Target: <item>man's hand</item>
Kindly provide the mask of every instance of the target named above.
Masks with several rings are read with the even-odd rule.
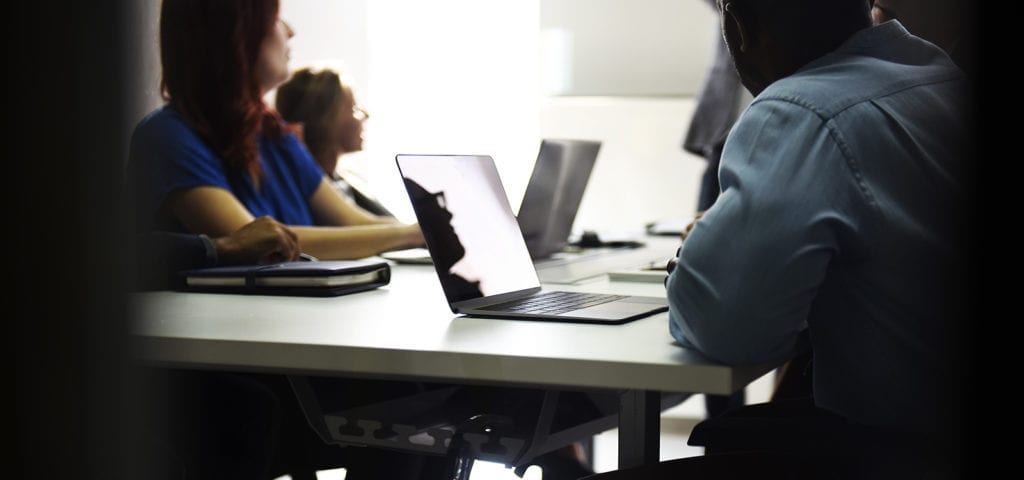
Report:
[[[696,213],[681,235],[681,242],[684,242],[692,230],[697,220],[703,216],[704,212],[702,211]],[[666,270],[670,275],[677,265],[678,257],[681,252],[682,246],[677,249],[675,256],[669,260],[666,266]],[[665,283],[667,287],[668,278],[666,276]]]
[[[222,265],[275,263],[279,262],[296,260],[300,252],[296,234],[285,226],[268,216],[263,216],[245,225],[227,237],[218,238],[213,240],[218,256],[218,263]]]
[[[705,211],[701,211],[696,213],[691,221],[687,226],[684,231],[681,235],[681,241],[684,242],[692,230],[697,220],[703,216],[704,212]]]

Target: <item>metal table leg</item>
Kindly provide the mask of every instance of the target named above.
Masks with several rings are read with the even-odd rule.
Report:
[[[619,428],[619,441],[618,464],[619,469],[655,464],[659,462],[660,446],[660,392],[637,390],[628,390],[620,395]]]

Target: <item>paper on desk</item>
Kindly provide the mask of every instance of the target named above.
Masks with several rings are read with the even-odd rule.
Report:
[[[664,270],[660,270],[662,271],[639,268],[633,269],[612,271],[608,273],[609,279],[611,281],[651,282],[652,283],[663,283],[668,273]]]

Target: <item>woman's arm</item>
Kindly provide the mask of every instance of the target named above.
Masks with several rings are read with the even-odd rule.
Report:
[[[320,185],[315,191],[310,199],[310,205],[317,224],[322,225],[347,226],[366,225],[393,225],[398,223],[395,219],[375,215],[358,206],[355,202],[342,196],[331,184],[326,175]]]
[[[424,246],[424,241],[418,225],[391,224],[387,225],[372,225],[345,227],[305,227],[293,226],[289,227],[299,236],[299,243],[302,251],[322,259],[353,259],[376,255],[382,252]]]
[[[162,208],[169,209],[173,215],[189,232],[197,234],[205,234],[214,238],[229,235],[243,226],[253,221],[254,217],[248,210],[232,193],[220,187],[205,186],[176,190],[168,195]]]
[[[423,238],[418,226],[394,223],[384,225],[334,226],[315,227],[305,226],[289,226],[298,236],[298,241],[301,251],[323,259],[354,259],[378,254],[385,251],[423,246]],[[229,191],[216,187],[203,186],[177,191],[168,196],[165,205],[190,232],[206,234],[212,237],[218,237],[230,234],[253,220],[251,213]],[[315,195],[321,193],[319,189]]]

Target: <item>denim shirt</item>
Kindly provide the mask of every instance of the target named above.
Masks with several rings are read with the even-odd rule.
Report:
[[[944,415],[935,396],[948,395],[943,376],[949,372],[953,326],[948,315],[958,293],[953,277],[959,252],[956,214],[965,201],[963,148],[968,126],[964,76],[938,47],[909,34],[898,22],[893,21],[857,32],[840,47],[763,90],[742,115],[728,137],[719,172],[722,193],[716,203],[696,223],[667,282],[671,335],[682,345],[728,365],[779,362],[795,354],[807,336],[814,350],[814,391],[816,405],[865,424],[927,430]]]

